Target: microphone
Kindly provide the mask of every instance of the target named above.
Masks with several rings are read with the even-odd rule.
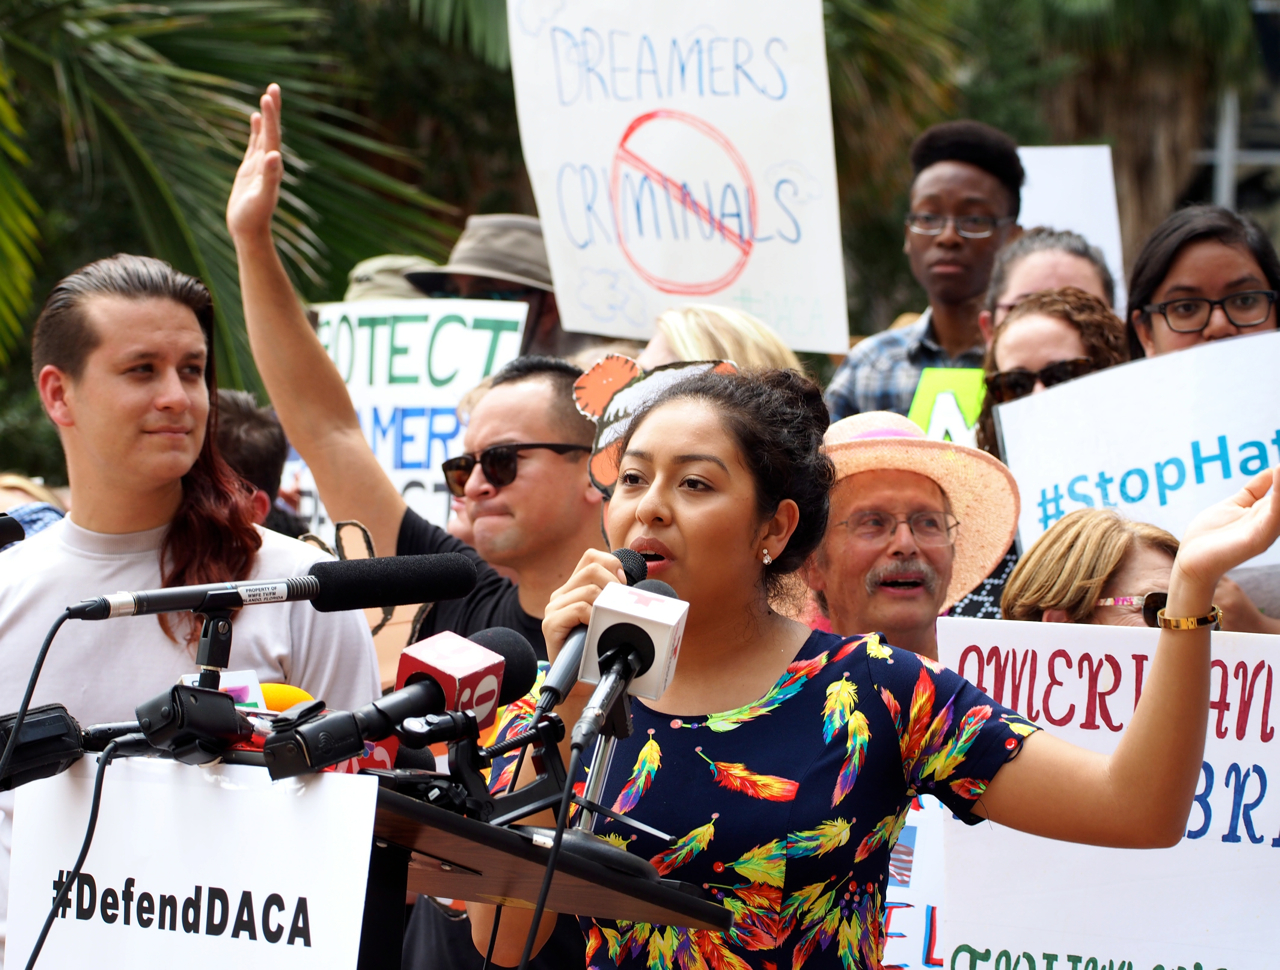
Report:
[[[264,760],[273,779],[286,778],[321,769],[365,754],[365,740],[377,741],[390,736],[404,720],[466,708],[474,711],[478,721],[489,722],[498,706],[508,704],[524,696],[533,687],[538,662],[529,641],[515,631],[495,628],[479,632],[468,639],[446,631],[411,646],[402,655],[396,683],[399,689],[355,711],[320,713],[318,701],[295,706],[277,718],[275,728],[264,744]]]
[[[579,625],[570,633],[542,685],[537,706],[537,713],[543,713],[560,704],[577,683],[588,632],[587,625]],[[640,554],[628,548],[620,548],[612,552],[622,565],[627,581],[627,586],[635,586],[647,578],[647,563]]]
[[[594,602],[579,680],[598,684],[571,734],[571,746],[582,751],[598,736],[611,710],[624,693],[657,700],[665,691],[673,675],[688,610],[688,603],[678,600],[672,587],[658,580],[644,580],[633,588],[610,584]]]
[[[255,604],[310,600],[317,611],[329,612],[412,604],[465,597],[478,582],[474,562],[462,554],[451,553],[337,561],[316,562],[306,575],[270,580],[256,580],[188,586],[137,592],[120,592],[83,601],[68,609],[71,618],[89,620],[182,611],[202,613],[218,610],[231,610]]]
[[[6,513],[0,512],[0,549],[11,543],[23,540],[25,536],[25,530],[19,521]]]

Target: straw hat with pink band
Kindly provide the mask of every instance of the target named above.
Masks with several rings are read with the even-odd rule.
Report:
[[[943,607],[944,612],[984,580],[1005,555],[1013,540],[1020,510],[1019,495],[1014,478],[1006,466],[985,452],[949,442],[930,440],[914,422],[896,413],[882,411],[861,413],[832,423],[824,436],[825,450],[835,466],[837,480],[862,472],[899,470],[917,473],[935,481],[943,491],[959,524],[955,534],[952,576]]]

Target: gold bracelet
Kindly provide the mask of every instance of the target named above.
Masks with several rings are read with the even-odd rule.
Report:
[[[1184,618],[1170,618],[1166,616],[1164,608],[1158,611],[1157,616],[1159,626],[1164,629],[1179,630],[1191,630],[1214,626],[1222,619],[1222,610],[1214,604],[1209,614],[1203,616]]]

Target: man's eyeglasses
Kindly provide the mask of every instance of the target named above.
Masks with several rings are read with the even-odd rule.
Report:
[[[906,522],[918,545],[924,547],[938,547],[950,545],[959,523],[949,512],[920,511],[902,519],[885,512],[875,511],[862,511],[837,524],[844,527],[858,540],[870,544],[885,544],[892,538],[901,524]]]
[[[451,494],[457,497],[464,497],[467,483],[475,466],[479,464],[486,479],[497,489],[511,484],[517,476],[519,452],[541,448],[562,455],[580,451],[591,452],[591,446],[557,443],[520,443],[493,446],[475,454],[464,454],[446,461],[441,464],[447,486]]]
[[[987,375],[985,381],[989,392],[996,403],[1002,403],[1025,397],[1032,392],[1037,382],[1043,383],[1046,388],[1080,377],[1097,369],[1091,358],[1076,358],[1054,363],[1034,372],[1024,368],[1016,368]]]
[[[1158,617],[1158,612],[1167,606],[1168,592],[1155,592],[1139,596],[1111,597],[1098,600],[1094,607],[1105,606],[1141,606],[1144,621],[1147,626],[1154,628],[1159,626]]]
[[[949,223],[954,224],[959,235],[965,238],[988,238],[1000,227],[1010,224],[1015,220],[1011,217],[999,218],[981,215],[947,216],[930,213],[910,213],[905,220],[910,231],[923,235],[934,236],[942,234]]]
[[[1277,297],[1277,290],[1255,290],[1236,293],[1218,300],[1203,298],[1185,298],[1149,305],[1143,308],[1145,313],[1162,315],[1172,331],[1183,333],[1198,333],[1207,327],[1214,307],[1221,307],[1231,323],[1237,327],[1246,328],[1260,325],[1268,319]]]

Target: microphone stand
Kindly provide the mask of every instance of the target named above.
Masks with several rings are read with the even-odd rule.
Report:
[[[196,658],[200,673],[197,686],[203,689],[219,690],[220,684],[220,673],[229,666],[232,638],[231,609],[210,609],[199,614],[204,618]]]
[[[587,782],[582,798],[584,803],[595,805],[600,803],[618,741],[631,735],[633,727],[628,694],[623,693],[617,698],[607,715],[601,730],[588,772]],[[583,805],[578,817],[577,829],[593,834],[597,813]]]

